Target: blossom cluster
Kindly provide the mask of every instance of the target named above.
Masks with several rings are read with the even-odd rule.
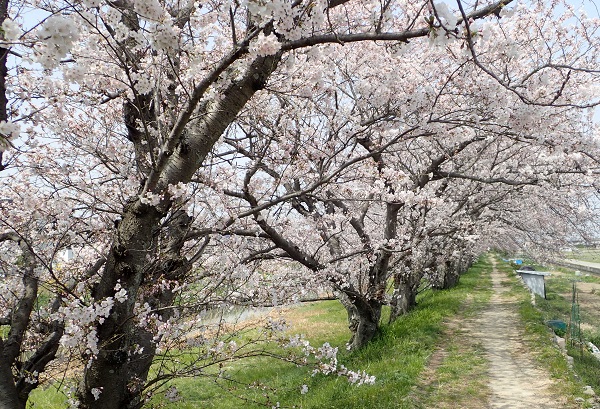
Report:
[[[162,197],[160,194],[156,194],[152,192],[146,192],[146,194],[141,197],[140,198],[140,202],[151,206],[155,206],[159,205],[162,199]]]
[[[81,299],[75,299],[67,305],[60,308],[58,313],[68,325],[66,325],[64,334],[60,341],[63,346],[67,348],[83,348],[84,352],[92,357],[98,353],[99,349],[97,343],[97,330],[95,326],[96,323],[102,324],[109,315],[116,302],[124,302],[127,298],[127,292],[119,282],[115,287],[116,293],[114,297],[108,297],[99,302],[87,306]]]
[[[179,29],[171,24],[169,23],[164,23],[160,24],[157,24],[152,31],[150,40],[152,45],[155,50],[159,51],[163,51],[168,54],[178,49],[178,43]]]
[[[187,184],[181,182],[176,183],[178,184],[169,184],[167,188],[167,193],[170,195],[171,199],[175,199],[180,198],[186,194],[187,190]],[[141,203],[146,204],[152,206],[157,206],[160,204],[164,197],[162,194],[154,193],[149,191],[144,194],[140,198]]]
[[[336,375],[342,377],[346,377],[350,383],[358,386],[366,384],[372,385],[376,382],[376,377],[368,374],[364,371],[354,371],[349,369],[343,365],[338,363],[337,357],[338,351],[338,347],[332,347],[329,343],[325,343],[320,347],[315,349],[303,336],[297,334],[288,338],[287,342],[284,346],[287,348],[299,348],[306,358],[313,356],[316,361],[315,368],[312,372],[313,377],[318,374],[329,375]],[[303,394],[308,392],[308,387],[303,384],[301,392]]]
[[[456,27],[458,23],[458,19],[445,3],[433,3],[438,16],[441,20],[441,22],[447,29],[452,30]]]
[[[38,31],[38,36],[44,41],[43,45],[38,51],[37,61],[45,68],[49,69],[57,66],[61,59],[65,57],[75,42],[79,37],[78,29],[74,21],[70,18],[59,15],[55,15],[50,17],[46,20]]]
[[[318,0],[312,1],[304,7],[294,6],[294,1],[284,0],[247,0],[243,3],[247,6],[248,11],[261,26],[272,21],[277,33],[290,40],[296,40],[319,29],[324,24],[325,20],[324,12],[327,8],[325,0]],[[303,23],[298,24],[299,20]]]
[[[1,26],[2,34],[3,32],[3,37],[5,41],[10,41],[10,42],[18,40],[22,33],[22,31],[18,24],[14,21],[8,18],[6,18],[3,22]]]
[[[276,54],[281,48],[281,44],[273,33],[266,36],[261,32],[250,44],[250,53],[262,57]]]
[[[171,196],[173,199],[181,197],[186,193],[187,189],[187,184],[186,184],[182,182],[178,182],[176,185],[170,184],[168,187],[168,192]]]
[[[13,122],[9,121],[0,121],[0,152],[5,151],[10,146],[9,141],[10,141],[19,135],[20,131],[20,127],[18,123]]]
[[[157,21],[162,20],[165,15],[165,11],[158,0],[134,0],[134,10],[142,16],[150,20]]]

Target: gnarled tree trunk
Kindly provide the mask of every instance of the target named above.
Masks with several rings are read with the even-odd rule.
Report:
[[[149,261],[159,252],[157,238],[161,228],[161,220],[170,210],[170,202],[162,203],[157,207],[141,203],[140,199],[136,198],[124,208],[102,276],[92,295],[96,302],[114,296],[117,282],[127,291],[128,299],[122,303],[115,303],[110,315],[97,329],[99,352],[85,369],[84,377],[78,389],[79,407],[83,409],[101,408],[106,409],[131,409],[140,407],[143,402],[142,393],[155,352],[152,333],[148,330],[137,326],[133,320],[135,303],[138,299],[143,283],[151,281],[155,272]],[[223,93],[224,97],[219,102],[203,108],[202,121],[190,122],[183,132],[175,150],[165,157],[164,162],[159,161],[160,168],[150,175],[146,183],[145,190],[166,197],[168,186],[180,182],[187,183],[202,164],[205,157],[221,135],[252,96],[264,86],[269,76],[277,66],[281,55],[258,57],[239,81],[231,83]],[[131,358],[131,351],[144,347],[144,355]],[[169,300],[164,299],[160,301],[161,306],[167,305]]]
[[[457,285],[459,281],[461,273],[459,269],[460,268],[458,262],[448,260],[438,267],[435,277],[432,279],[431,286],[432,288],[440,290],[447,289],[451,288]]]
[[[416,299],[418,287],[422,274],[408,271],[408,272],[398,273],[394,274],[394,290],[390,302],[390,312],[389,323],[394,322],[399,317],[407,313],[416,306]]]
[[[442,289],[449,289],[454,287],[459,284],[460,276],[460,272],[458,263],[456,263],[449,261],[445,261],[445,268],[444,272],[442,285]]]
[[[369,343],[379,331],[379,324],[381,316],[382,304],[377,301],[368,301],[361,297],[353,294],[349,295],[342,292],[338,292],[338,298],[347,311],[348,317],[349,328],[352,334],[348,344],[348,349],[353,350],[360,349]]]

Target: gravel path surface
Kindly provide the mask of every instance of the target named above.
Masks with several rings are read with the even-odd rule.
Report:
[[[475,341],[483,345],[486,357],[489,361],[489,386],[491,393],[488,407],[493,409],[556,408],[564,408],[549,391],[549,386],[553,383],[549,375],[538,367],[525,347],[522,336],[516,324],[519,320],[518,313],[518,306],[515,300],[509,298],[506,293],[506,289],[501,284],[503,275],[497,270],[495,260],[492,275],[494,292],[488,305],[469,327],[468,331]]]

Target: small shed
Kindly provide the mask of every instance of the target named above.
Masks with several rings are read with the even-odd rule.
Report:
[[[520,275],[527,286],[532,292],[546,299],[545,288],[545,277],[552,274],[548,272],[533,271],[529,269],[521,269],[515,271]]]

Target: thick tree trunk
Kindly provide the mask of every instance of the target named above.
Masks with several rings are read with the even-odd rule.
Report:
[[[443,280],[442,289],[449,289],[455,287],[459,283],[460,275],[459,266],[456,264],[447,262],[446,267],[444,273]]]
[[[21,356],[23,352],[23,343],[30,321],[35,302],[37,298],[39,283],[35,271],[35,257],[31,252],[27,243],[18,236],[9,234],[13,240],[17,241],[22,251],[22,258],[23,268],[19,268],[18,274],[22,275],[23,292],[9,315],[10,323],[8,334],[5,338],[0,337],[0,408],[4,407],[5,398],[7,407],[24,408],[26,404],[30,390],[22,384],[23,379],[22,374],[13,374],[12,367],[22,367]]]
[[[110,315],[97,329],[99,352],[86,368],[83,380],[79,386],[78,395],[81,409],[131,409],[141,407],[142,393],[155,352],[152,333],[135,325],[134,310],[142,282],[152,282],[154,272],[149,264],[158,252],[156,239],[160,231],[160,220],[169,211],[169,204],[160,203],[161,211],[154,207],[142,204],[137,200],[126,207],[117,229],[101,280],[93,291],[94,300],[100,301],[115,294],[114,288],[118,281],[128,293],[128,299],[123,303],[115,303]],[[224,98],[203,108],[202,115],[196,115],[203,120],[189,124],[176,149],[168,155],[165,163],[159,163],[157,171],[149,176],[145,189],[163,196],[169,185],[188,182],[218,139],[255,92],[264,87],[270,75],[277,66],[281,55],[257,58],[240,80],[232,82],[224,94]],[[168,298],[151,294],[149,299],[163,306],[169,304]],[[144,347],[144,355],[132,357],[130,353],[140,347]]]
[[[86,369],[78,394],[81,408],[90,409],[94,408],[123,409],[136,407],[154,354],[152,343],[148,341],[149,335],[137,327],[134,318],[134,307],[142,282],[146,278],[149,261],[147,257],[152,258],[156,244],[156,235],[154,230],[163,216],[154,208],[137,202],[128,206],[125,211],[123,219],[119,224],[102,278],[93,291],[94,300],[99,301],[114,296],[117,282],[127,290],[127,300],[122,303],[116,302],[110,314],[101,325],[97,327],[98,344],[99,352]],[[131,361],[130,354],[140,345],[145,348],[145,359],[141,358]],[[101,392],[95,396],[93,392]]]
[[[458,262],[446,261],[443,265],[439,266],[437,273],[435,277],[431,283],[431,287],[438,290],[449,289],[457,285],[459,281],[460,277],[460,267]]]
[[[472,267],[474,260],[471,256],[466,256],[462,255],[460,259],[460,274],[464,274],[465,273]]]
[[[361,348],[368,344],[378,332],[381,315],[382,304],[377,301],[368,301],[359,296],[339,293],[338,298],[347,310],[349,327],[352,335],[348,343],[348,350],[356,350]]]
[[[394,291],[391,298],[390,305],[390,314],[389,323],[394,322],[399,317],[407,313],[416,306],[416,300],[418,285],[417,285],[420,280],[420,277],[417,279],[411,275],[399,274],[394,275]]]
[[[5,349],[5,342],[0,336],[0,409],[19,409],[25,407],[25,402],[20,402],[18,392],[15,384],[11,367],[13,359]],[[4,121],[8,120],[6,89],[7,65],[8,48],[0,47],[0,120]],[[0,0],[0,25],[4,22],[7,17],[8,7],[8,0]],[[0,152],[0,170],[4,170],[4,166],[2,163],[2,152]]]
[[[24,409],[26,402],[19,400],[18,392],[13,380],[13,376],[9,360],[2,352],[4,348],[4,343],[2,339],[0,339],[0,409]]]
[[[348,349],[353,350],[364,347],[378,333],[381,316],[381,312],[385,293],[386,282],[389,276],[389,265],[393,252],[384,246],[377,251],[377,259],[369,271],[367,296],[362,296],[355,291],[342,294],[340,300],[346,309],[348,314],[349,326],[352,336],[348,344]],[[395,239],[397,231],[397,216],[402,205],[397,203],[387,203],[386,208],[386,220],[384,234],[385,239]],[[380,166],[384,164],[379,160]]]

